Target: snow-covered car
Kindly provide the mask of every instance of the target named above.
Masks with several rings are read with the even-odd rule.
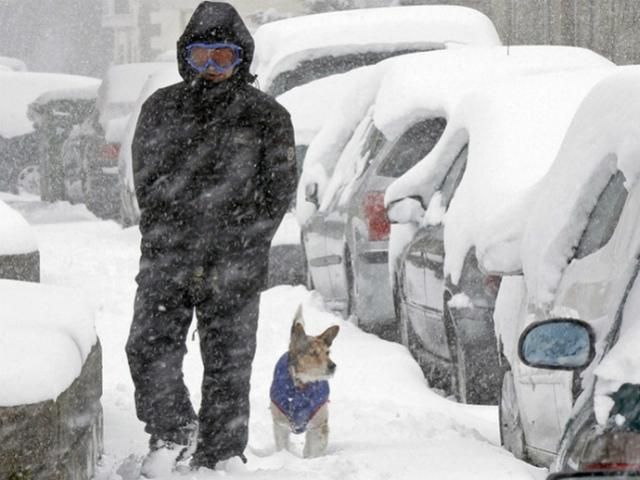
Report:
[[[38,169],[32,172],[28,170],[22,171],[18,180],[19,190],[28,191],[36,184],[38,188],[34,193],[39,193],[43,201],[65,200],[69,198],[67,192],[72,172],[64,168],[63,154],[63,146],[67,137],[73,129],[83,123],[95,107],[96,98],[100,81],[96,78],[94,83],[81,87],[50,91],[40,96],[28,106],[28,116],[33,121],[37,143],[37,162],[33,167]]]
[[[0,191],[18,192],[18,179],[26,174],[25,169],[37,169],[39,150],[47,145],[46,139],[41,141],[36,130],[36,123],[29,113],[29,106],[40,97],[47,94],[60,95],[58,99],[64,97],[71,102],[77,100],[75,92],[79,90],[97,90],[100,81],[94,78],[73,75],[29,72],[0,71],[0,89],[3,93],[3,104],[0,113]],[[54,143],[59,140],[53,131],[52,135]]]
[[[36,282],[40,281],[40,256],[36,237],[27,221],[16,211],[0,200],[0,278]]]
[[[477,252],[485,269],[506,274],[521,271],[522,275],[504,276],[496,304],[495,323],[508,369],[504,376],[500,409],[502,444],[517,456],[542,465],[549,465],[556,457],[554,470],[576,469],[587,463],[607,465],[623,464],[621,445],[628,441],[628,451],[637,460],[636,437],[608,435],[607,424],[614,420],[620,428],[628,426],[623,415],[611,419],[612,398],[623,384],[640,384],[637,355],[639,287],[637,278],[640,250],[640,196],[639,173],[640,133],[636,118],[640,110],[639,67],[619,67],[591,90],[576,113],[549,172],[530,192],[529,200],[513,207],[512,216],[522,218],[521,224],[510,232],[492,235]],[[595,332],[596,360],[575,367],[584,371],[566,371],[545,367],[527,354],[529,366],[518,356],[518,338],[527,336],[536,322],[565,319],[587,323]],[[611,458],[590,456],[610,452]],[[589,444],[595,449],[585,450]]]
[[[473,9],[456,6],[402,6],[396,7],[362,9],[339,11],[294,17],[267,23],[257,29],[254,36],[256,48],[252,70],[257,75],[261,89],[275,96],[279,95],[295,87],[319,78],[348,71],[358,67],[374,64],[392,56],[420,51],[441,49],[453,45],[500,45],[500,39],[492,22],[483,14]]]
[[[357,68],[345,73],[324,77],[294,88],[277,97],[277,101],[289,111],[294,128],[296,147],[296,158],[298,166],[298,177],[301,174],[307,149],[314,138],[336,109],[349,102],[350,92],[367,79],[371,66]],[[294,216],[295,202],[291,210],[285,216],[272,241],[269,256],[269,268],[268,285],[306,283],[307,270],[301,244],[301,230]]]
[[[392,273],[394,297],[402,341],[419,360],[431,384],[455,395],[461,402],[491,404],[498,403],[502,375],[492,318],[494,302],[500,278],[479,270],[475,253],[478,237],[488,221],[517,199],[526,186],[536,182],[553,160],[564,131],[580,101],[591,86],[614,66],[608,60],[588,50],[566,47],[515,47],[501,59],[480,58],[490,73],[455,71],[455,63],[441,79],[436,70],[428,76],[434,84],[423,82],[424,92],[407,102],[406,113],[397,108],[386,122],[393,127],[405,116],[412,118],[445,117],[448,123],[442,138],[434,150],[387,189],[385,199],[389,217],[396,223],[392,228],[389,266]],[[390,90],[386,104],[392,107],[395,101]],[[484,82],[468,80],[478,75],[488,80]]]
[[[86,204],[88,208],[100,217],[116,219],[120,216],[120,187],[118,161],[121,145],[130,116],[135,108],[137,100],[148,78],[155,72],[171,66],[176,70],[175,62],[147,62],[111,66],[105,75],[99,90],[94,112],[79,126],[70,133],[63,146],[63,159],[65,170],[69,172],[67,190],[71,201]]]
[[[141,89],[131,113],[127,119],[127,124],[121,139],[121,145],[119,149],[118,162],[119,190],[119,217],[122,224],[128,226],[138,224],[140,213],[137,201],[133,179],[132,158],[131,148],[137,122],[143,104],[157,89],[182,81],[175,64],[165,63],[150,74]]]
[[[317,111],[325,112],[327,108],[336,104],[335,97],[343,97],[354,77],[342,76],[338,74],[374,64],[387,58],[413,52],[437,50],[466,45],[499,45],[500,41],[494,26],[488,18],[478,11],[464,7],[448,6],[405,6],[341,11],[290,18],[268,23],[258,28],[255,35],[256,47],[252,69],[257,76],[260,88],[273,95],[294,113],[292,120],[295,128],[298,162],[302,164],[306,153],[311,125],[315,134],[319,125]],[[308,277],[308,273],[298,267],[305,264],[297,230],[292,214],[287,214],[273,240],[270,255],[269,284],[284,283],[297,283]],[[334,79],[312,85],[308,83],[327,77]],[[317,109],[318,99],[327,100]],[[334,85],[333,90],[326,89],[332,81]]]

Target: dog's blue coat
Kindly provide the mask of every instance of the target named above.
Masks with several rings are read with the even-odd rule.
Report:
[[[305,431],[310,420],[317,411],[328,401],[330,390],[328,381],[320,381],[307,383],[303,388],[297,388],[289,372],[289,362],[288,353],[285,353],[278,361],[275,368],[274,377],[270,392],[271,400],[288,419],[293,433],[299,434]]]

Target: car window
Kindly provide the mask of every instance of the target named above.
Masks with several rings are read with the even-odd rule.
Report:
[[[439,140],[446,126],[446,119],[438,117],[428,119],[415,124],[406,131],[395,144],[382,161],[377,173],[382,176],[392,177],[396,178],[402,175],[430,152]]]
[[[396,51],[364,52],[332,56],[324,56],[300,62],[295,69],[283,72],[276,76],[267,91],[273,96],[277,96],[295,87],[305,84],[314,80],[336,74],[343,73],[359,67],[376,64],[380,61],[390,57],[434,49],[435,48],[412,48]]]
[[[607,243],[613,234],[616,227],[628,193],[624,185],[625,177],[619,170],[610,180],[600,195],[594,208],[590,215],[587,225],[583,233],[579,243],[575,251],[575,258],[582,258],[595,252]]]
[[[442,198],[441,200],[443,208],[448,209],[449,205],[456,190],[464,174],[466,167],[468,155],[468,145],[465,145],[456,158],[446,175],[441,185],[440,190]]]

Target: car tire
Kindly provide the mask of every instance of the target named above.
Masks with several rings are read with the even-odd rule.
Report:
[[[528,461],[526,450],[526,442],[517,401],[517,396],[512,372],[509,368],[504,374],[502,384],[499,406],[499,418],[500,438],[501,444],[504,448],[512,453],[515,457],[524,461]]]

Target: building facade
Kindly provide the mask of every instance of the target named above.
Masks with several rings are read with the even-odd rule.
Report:
[[[103,18],[102,25],[113,32],[113,63],[118,64],[153,60],[164,55],[170,55],[179,37],[200,0],[103,0]],[[229,0],[237,9],[246,21],[249,28],[254,31],[261,19],[298,15],[305,11],[304,0]]]

